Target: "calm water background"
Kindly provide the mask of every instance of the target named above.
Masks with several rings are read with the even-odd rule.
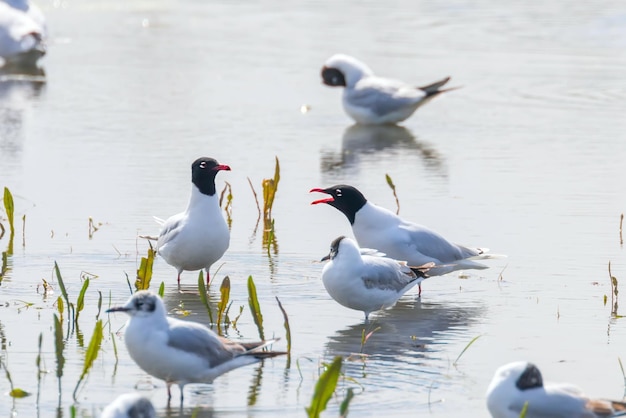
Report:
[[[111,316],[102,350],[78,399],[79,416],[96,416],[105,404],[139,384],[156,405],[160,416],[189,416],[197,405],[201,416],[304,416],[322,362],[361,350],[361,331],[379,328],[363,348],[368,360],[347,363],[338,401],[331,401],[326,417],[338,416],[338,404],[350,386],[360,392],[351,403],[351,416],[473,416],[487,416],[483,395],[496,367],[523,358],[538,363],[547,379],[579,383],[590,395],[621,398],[625,387],[617,358],[626,359],[626,326],[602,300],[611,294],[607,263],[620,282],[626,280],[626,256],[619,237],[619,215],[626,210],[624,162],[626,158],[626,8],[622,1],[567,2],[431,1],[285,3],[281,2],[70,1],[38,2],[47,15],[53,39],[44,62],[48,83],[0,82],[0,184],[14,192],[17,218],[26,215],[25,235],[18,231],[9,272],[0,285],[0,354],[16,386],[37,394],[37,338],[42,332],[45,369],[38,396],[12,400],[4,373],[0,381],[0,416],[69,416],[71,393],[81,371],[84,353],[93,329],[99,289],[106,305],[123,303],[129,295],[125,273],[132,277],[148,245],[136,235],[158,233],[152,216],[166,217],[184,209],[189,194],[190,163],[199,156],[213,156],[233,169],[218,175],[218,189],[228,180],[234,194],[231,244],[216,279],[231,277],[233,308],[247,306],[231,338],[250,341],[259,338],[247,305],[246,277],[254,276],[268,335],[284,336],[283,320],[274,298],[278,295],[289,315],[293,334],[292,363],[282,358],[232,372],[210,385],[188,385],[185,411],[166,410],[165,385],[159,380],[152,391],[144,373],[130,360],[123,344],[124,315]],[[351,231],[343,215],[330,207],[310,206],[309,188],[344,183],[356,185],[371,201],[394,210],[396,202],[384,179],[387,172],[397,185],[401,216],[429,226],[455,242],[486,247],[509,258],[491,261],[492,269],[429,279],[420,301],[412,291],[395,308],[378,314],[365,326],[362,313],[342,308],[327,295],[319,277],[331,239]],[[363,58],[377,73],[423,85],[449,75],[463,88],[432,101],[402,126],[370,129],[352,125],[340,107],[340,91],[321,86],[318,68],[336,51]],[[51,270],[58,261],[71,299],[76,300],[84,276],[93,275],[78,329],[67,336],[61,398],[57,395],[53,334],[54,303],[60,292]],[[258,212],[247,179],[260,191],[261,180],[272,176],[275,156],[281,160],[281,180],[274,211],[278,253],[267,256],[255,227]],[[209,323],[197,295],[177,293],[174,269],[158,258],[152,284],[166,283],[166,303],[173,311],[181,302],[193,320]],[[183,288],[194,291],[197,273],[183,273]],[[42,278],[56,285],[54,294],[42,294]],[[103,226],[89,239],[88,217]],[[452,364],[472,338],[481,335],[456,364]]]

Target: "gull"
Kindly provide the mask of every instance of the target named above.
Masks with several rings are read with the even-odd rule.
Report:
[[[220,170],[230,170],[229,165],[221,165],[214,158],[200,157],[192,163],[192,185],[191,196],[186,210],[169,218],[163,222],[157,242],[157,251],[166,262],[176,268],[178,272],[178,283],[180,287],[180,276],[183,270],[191,271],[205,269],[207,276],[207,285],[210,278],[209,270],[212,264],[222,257],[229,246],[230,234],[228,226],[221,212],[215,184],[215,177]]]
[[[341,211],[349,220],[355,237],[360,246],[374,248],[397,260],[403,260],[412,266],[421,266],[428,263],[435,263],[428,271],[429,276],[437,276],[463,269],[484,269],[488,267],[475,261],[479,259],[495,258],[486,254],[487,249],[471,248],[452,243],[439,234],[424,226],[408,222],[392,212],[367,201],[363,194],[353,186],[345,185],[336,185],[325,189],[315,188],[309,191],[326,193],[329,197],[313,201],[311,204],[325,203]]]
[[[487,404],[489,411],[493,418],[518,418],[525,404],[527,403],[526,418],[593,418],[626,416],[626,403],[618,401],[591,399],[584,395],[581,389],[576,386],[565,383],[544,383],[540,371],[534,364],[522,361],[507,364],[501,367],[496,371],[487,391]]]
[[[409,267],[405,262],[383,257],[368,249],[361,251],[356,242],[346,236],[341,236],[332,241],[329,255],[323,257],[321,261],[330,260],[324,267],[322,273],[322,281],[329,295],[340,304],[351,309],[363,311],[368,322],[370,312],[392,307],[403,294],[426,278],[428,270],[435,263],[431,263],[417,267]]]
[[[412,115],[418,108],[438,95],[457,88],[440,89],[450,80],[450,76],[426,86],[419,87],[413,86],[400,81],[376,76],[367,65],[351,56],[343,54],[335,54],[327,60],[321,71],[321,76],[324,84],[334,87],[344,87],[342,104],[347,114],[358,123],[365,124],[391,124],[403,121]]]
[[[38,59],[45,54],[46,50],[45,40],[46,36],[45,22],[39,9],[24,0],[12,0],[5,2],[0,0],[0,56],[4,61],[4,66],[25,67],[35,67]]]
[[[219,336],[208,328],[201,324],[168,317],[163,302],[159,296],[149,291],[138,291],[122,306],[110,308],[107,312],[124,312],[130,315],[126,328],[124,340],[130,356],[141,369],[152,376],[165,381],[168,389],[168,405],[171,398],[171,384],[177,384],[180,388],[181,408],[183,403],[183,387],[189,383],[212,383],[215,378],[236,368],[259,362],[264,359],[286,354],[285,352],[263,351],[265,347],[274,343],[278,339],[249,343],[238,343]]]
[[[156,412],[150,400],[144,396],[137,393],[128,393],[119,396],[111,403],[105,407],[100,416],[100,418],[156,418]]]

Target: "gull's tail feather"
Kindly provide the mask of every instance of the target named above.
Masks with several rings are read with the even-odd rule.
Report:
[[[280,338],[274,338],[276,339],[267,340],[259,342],[247,343],[238,343],[242,346],[248,350],[241,355],[247,355],[252,356],[258,359],[263,359],[275,357],[280,355],[284,355],[288,354],[287,352],[277,351],[267,351],[263,349],[268,346],[280,340]]]
[[[419,266],[409,266],[409,267],[417,276],[422,278],[426,278],[430,277],[429,272],[432,268],[436,267],[436,264],[433,262],[429,262]]]
[[[447,77],[442,80],[433,83],[425,86],[417,87],[426,93],[426,98],[430,99],[442,93],[454,90],[461,88],[461,86],[452,87],[444,89],[440,89],[450,80],[451,77]]]

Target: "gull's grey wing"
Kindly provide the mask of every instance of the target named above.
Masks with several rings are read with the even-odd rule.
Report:
[[[375,77],[369,77],[357,83],[353,90],[345,90],[346,97],[352,105],[359,107],[364,107],[370,109],[378,115],[384,115],[402,109],[416,105],[426,98],[427,93],[417,88],[398,81]]]
[[[448,241],[441,235],[423,226],[406,222],[399,227],[408,233],[409,241],[408,245],[423,254],[427,254],[430,257],[438,260],[443,263],[456,261],[475,256],[481,253],[477,250],[461,246]]]
[[[173,241],[179,233],[183,224],[184,214],[181,213],[173,216],[166,221],[164,223],[158,237],[157,244],[157,249],[161,248],[168,243]]]
[[[237,355],[245,351],[245,349],[236,343],[226,340],[230,344],[224,344],[224,340],[211,331],[203,325],[188,321],[173,320],[168,318],[170,326],[168,338],[168,345],[174,348],[191,353],[201,357],[205,358],[211,367],[221,364],[233,358]]]
[[[399,262],[392,259],[373,256],[363,256],[364,266],[364,273],[361,277],[366,288],[370,289],[374,288],[382,290],[392,290],[400,293],[404,289],[411,283],[418,279],[417,275],[403,262]]]

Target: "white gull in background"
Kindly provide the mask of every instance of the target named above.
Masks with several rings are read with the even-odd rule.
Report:
[[[393,259],[406,261],[410,266],[421,266],[428,263],[436,264],[428,272],[428,276],[437,276],[464,269],[484,269],[488,267],[475,261],[494,257],[484,253],[487,249],[471,248],[452,243],[437,233],[424,226],[406,221],[387,209],[375,205],[366,200],[362,193],[353,186],[345,185],[336,185],[325,189],[315,188],[310,192],[326,193],[329,197],[317,200],[311,204],[326,203],[342,212],[348,219],[359,246],[377,249]]]
[[[27,0],[0,0],[0,56],[4,62],[4,66],[25,67],[35,67],[38,59],[45,54],[47,31],[45,20],[41,10]]]
[[[361,251],[354,240],[341,236],[331,242],[330,253],[321,260],[330,260],[324,267],[322,273],[322,281],[329,295],[340,304],[351,309],[363,311],[367,322],[370,312],[392,307],[402,295],[426,278],[432,263],[418,267],[410,267],[404,262],[380,256],[370,250]]]
[[[100,416],[100,418],[156,418],[156,412],[150,400],[144,396],[137,393],[129,393],[118,396],[115,400],[105,407]]]
[[[163,224],[157,242],[157,252],[169,264],[176,268],[178,273],[178,282],[180,286],[180,276],[183,270],[191,271],[205,269],[208,283],[210,277],[209,270],[212,264],[221,258],[229,247],[230,233],[228,226],[221,212],[215,184],[215,178],[218,172],[224,170],[230,170],[229,166],[219,164],[214,158],[200,157],[192,163],[192,187],[190,199],[186,210],[167,219]]]
[[[593,418],[626,416],[626,403],[618,401],[591,399],[583,394],[582,390],[576,386],[565,383],[552,383],[544,382],[540,371],[534,364],[522,361],[505,364],[497,370],[487,390],[487,405],[492,418],[518,418],[525,404],[527,404],[526,418]]]
[[[180,388],[180,398],[182,407],[184,386],[189,383],[210,383],[219,376],[236,368],[259,362],[264,359],[286,354],[285,352],[264,351],[265,347],[278,340],[272,340],[249,343],[237,343],[221,337],[202,324],[168,317],[163,302],[159,296],[149,291],[138,291],[122,306],[111,308],[106,312],[124,312],[130,315],[125,331],[124,341],[130,356],[140,368],[149,374],[166,382],[168,391],[168,404],[171,397],[170,386],[176,383]]]
[[[358,123],[365,124],[385,124],[401,122],[409,117],[421,106],[440,94],[455,88],[440,89],[450,80],[450,76],[427,86],[418,87],[396,80],[376,76],[367,65],[353,57],[343,54],[336,54],[327,60],[322,69],[321,76],[324,84],[335,87],[344,87],[342,103],[347,114]]]

